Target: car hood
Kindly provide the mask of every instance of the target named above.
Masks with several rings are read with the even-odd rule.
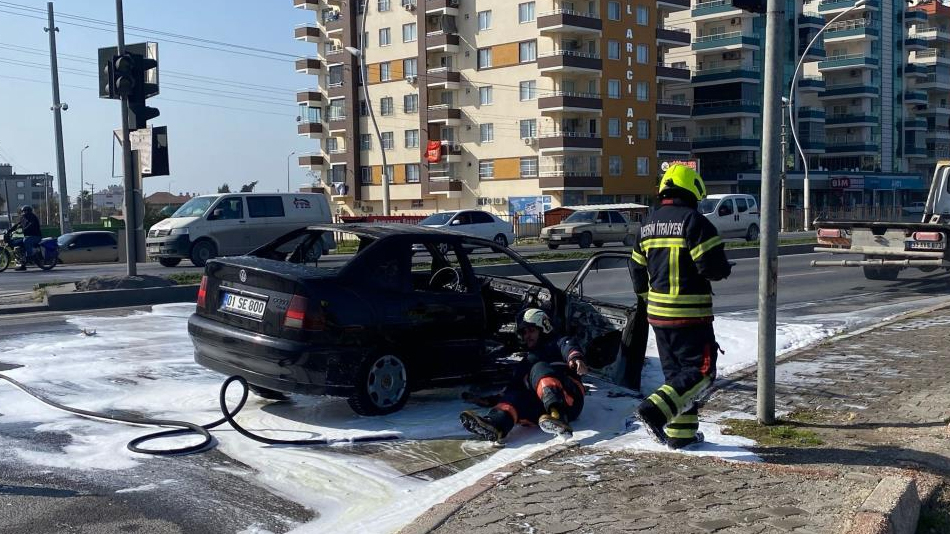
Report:
[[[193,222],[199,220],[201,217],[180,217],[176,218],[166,218],[152,225],[151,229],[168,229],[179,228],[187,226]]]
[[[591,222],[573,222],[571,223],[563,223],[545,228],[545,230],[558,229],[572,229],[589,226],[596,224]]]

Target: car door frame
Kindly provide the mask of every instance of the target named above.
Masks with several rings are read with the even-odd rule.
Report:
[[[736,237],[739,232],[739,222],[737,221],[738,213],[736,204],[732,197],[723,197],[717,205],[715,212],[716,216],[720,223],[721,232],[720,230],[721,237],[726,238]],[[732,208],[732,214],[724,216],[719,214],[720,208],[727,202]]]
[[[245,236],[247,229],[248,210],[244,194],[227,194],[219,198],[208,211],[205,221],[209,229],[207,233],[216,243],[218,256],[224,256],[238,254],[243,254],[250,251],[247,245],[248,240]],[[219,209],[225,201],[234,198],[241,199],[242,217],[231,219],[222,219],[212,218],[215,210]],[[231,238],[238,235],[238,239]]]

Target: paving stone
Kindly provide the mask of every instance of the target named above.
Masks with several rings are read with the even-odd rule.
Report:
[[[675,513],[687,511],[691,508],[687,506],[682,504],[671,504],[669,505],[664,505],[659,508],[660,511],[666,513]]]
[[[724,519],[696,522],[690,522],[690,525],[697,527],[706,533],[711,533],[735,526],[736,525],[735,521]]]
[[[770,516],[766,514],[754,511],[749,511],[738,515],[737,520],[741,523],[754,523],[766,518]]]
[[[787,532],[808,525],[810,522],[796,518],[785,518],[783,519],[774,519],[764,522],[767,524],[775,527]]]
[[[508,516],[504,513],[499,511],[496,511],[485,514],[480,514],[474,517],[469,518],[462,520],[467,524],[474,527],[482,527],[506,519]]]
[[[787,506],[781,506],[783,507],[768,508],[763,510],[764,513],[774,517],[786,517],[790,516],[803,515],[807,514],[807,512],[801,509],[795,507]]]

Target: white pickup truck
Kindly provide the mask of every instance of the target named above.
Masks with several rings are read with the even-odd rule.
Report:
[[[818,243],[815,252],[827,252],[838,255],[859,255],[861,259],[812,260],[811,265],[817,267],[839,266],[844,267],[862,267],[866,278],[873,280],[896,280],[901,269],[916,268],[928,272],[941,268],[950,269],[947,243],[950,238],[950,161],[942,161],[937,164],[932,180],[920,223],[875,221],[815,220]]]

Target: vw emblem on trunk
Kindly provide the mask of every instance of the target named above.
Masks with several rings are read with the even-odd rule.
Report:
[[[239,278],[242,283],[246,282],[247,278],[247,274],[245,270],[241,269],[239,273]]]

